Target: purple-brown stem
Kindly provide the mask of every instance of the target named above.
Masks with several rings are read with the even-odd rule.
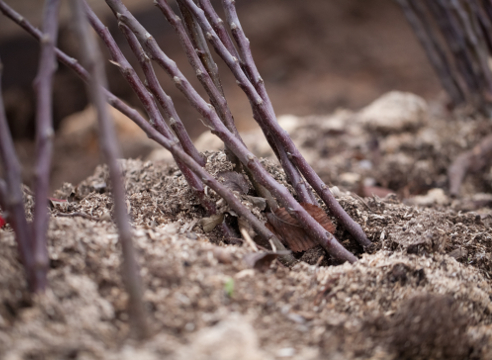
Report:
[[[3,99],[0,91],[0,158],[4,169],[6,190],[3,199],[3,210],[9,211],[9,222],[13,229],[16,236],[16,240],[20,257],[25,269],[28,285],[31,291],[35,289],[33,276],[34,260],[30,235],[30,228],[27,222],[23,198],[21,172],[21,167],[17,157],[7,121]],[[1,84],[2,64],[0,61],[0,82]]]
[[[58,32],[58,16],[60,0],[46,0],[44,7],[43,24],[43,34],[41,40],[41,50],[38,74],[34,82],[34,86],[37,96],[36,125],[36,153],[37,159],[35,171],[35,201],[32,228],[32,242],[34,261],[34,284],[34,292],[43,292],[47,286],[47,274],[49,262],[46,237],[49,223],[49,214],[47,204],[49,192],[50,169],[53,146],[53,138],[54,134],[52,118],[52,96],[53,76],[56,70],[55,48]]]
[[[465,101],[465,95],[456,80],[457,76],[454,75],[445,54],[432,29],[429,25],[421,4],[419,0],[397,0],[407,20],[424,49],[430,62],[435,70],[442,85],[450,97],[453,104],[458,105]]]
[[[6,200],[8,195],[8,189],[7,184],[4,180],[0,178],[0,209],[4,211],[5,212],[7,211]],[[5,215],[4,218],[5,220]]]
[[[239,85],[243,90],[259,115],[256,119],[261,118],[263,123],[266,128],[286,152],[287,155],[301,173],[326,204],[330,211],[356,240],[364,247],[370,246],[371,244],[361,227],[347,214],[321,179],[310,166],[296,147],[286,131],[282,129],[276,120],[273,109],[269,100],[265,101],[257,91],[243,71],[237,58],[233,57],[222,43],[208,22],[202,10],[197,7],[191,0],[179,0],[186,3],[198,20],[205,32],[206,36],[233,73],[237,80]],[[250,60],[253,61],[249,47],[249,40],[245,37],[237,17],[234,17],[235,11],[234,5],[232,1],[228,0],[224,2],[225,11],[230,14],[231,21],[230,25],[232,33],[237,32],[239,38],[243,39],[239,46],[248,56],[242,59],[246,62]],[[262,81],[261,77],[253,79],[253,83],[260,85]],[[303,220],[299,219],[300,223],[304,224]],[[267,97],[266,91],[263,96]]]
[[[354,262],[357,258],[348,251],[312,217],[302,207],[292,196],[285,187],[276,182],[262,166],[258,159],[244,146],[243,142],[227,129],[220,119],[212,106],[204,101],[177,67],[175,62],[168,58],[160,49],[157,53],[155,47],[143,46],[148,49],[153,47],[151,56],[164,68],[173,79],[177,87],[187,98],[191,105],[197,109],[212,130],[252,173],[257,181],[268,189],[287,210],[296,217],[308,233],[322,245],[331,255],[340,260]],[[144,44],[157,44],[150,34],[140,25],[119,0],[105,0],[112,9],[120,21],[124,22]]]
[[[200,164],[204,167],[206,162],[204,156],[199,153],[188,134],[181,119],[175,109],[173,101],[163,90],[158,80],[150,60],[143,50],[135,36],[124,24],[120,23],[119,26],[125,36],[143,71],[145,78],[147,87],[159,104],[163,111],[168,123],[174,131],[184,150]]]
[[[224,25],[223,21],[218,15],[212,5],[210,0],[198,0],[199,5],[204,12],[208,20],[219,37],[221,41],[232,55],[241,60],[241,57],[238,52]]]
[[[146,317],[146,312],[142,298],[142,281],[140,277],[136,256],[132,241],[132,231],[126,205],[125,191],[120,168],[118,162],[119,152],[116,135],[107,105],[107,99],[103,90],[107,85],[103,60],[95,40],[91,35],[82,0],[71,1],[71,3],[82,51],[82,55],[90,74],[87,86],[88,94],[97,111],[102,151],[108,165],[114,203],[114,213],[123,255],[122,271],[124,281],[129,297],[129,313],[138,337],[142,339],[150,336]]]
[[[427,0],[426,2],[428,7],[433,15],[450,50],[456,60],[457,67],[470,90],[475,93],[479,90],[480,86],[475,76],[471,60],[465,49],[463,35],[460,28],[451,20],[449,13],[449,9],[438,1],[432,0],[433,1]]]
[[[481,89],[480,90],[490,93],[491,75],[490,70],[488,67],[488,56],[482,52],[484,48],[480,42],[480,34],[475,32],[473,21],[472,19],[462,6],[460,1],[454,0],[443,2],[442,3],[448,10],[451,21],[455,28],[459,29],[462,40],[464,42],[463,46],[470,60],[473,70]],[[487,103],[485,99],[483,103]]]

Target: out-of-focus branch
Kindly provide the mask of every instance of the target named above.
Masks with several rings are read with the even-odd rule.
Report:
[[[119,152],[116,135],[108,109],[106,97],[103,90],[107,86],[103,60],[95,40],[90,32],[82,0],[73,0],[71,4],[80,41],[83,58],[90,75],[87,87],[88,94],[97,111],[102,151],[108,165],[114,202],[114,213],[123,255],[122,273],[124,282],[129,296],[129,308],[130,318],[135,328],[136,333],[139,338],[146,338],[149,334],[146,311],[142,299],[142,283],[132,241],[132,231],[126,205],[125,191],[120,168],[118,162]]]
[[[492,162],[492,134],[486,137],[472,149],[462,154],[455,159],[448,170],[448,174],[450,193],[455,196],[459,195],[459,191],[462,183],[465,177],[468,172],[476,172],[481,170]]]
[[[465,97],[462,90],[456,80],[458,78],[452,73],[453,69],[449,64],[444,51],[437,40],[436,36],[426,20],[426,17],[419,0],[396,0],[400,5],[407,20],[413,29],[418,39],[426,52],[429,59],[440,80],[443,87],[447,92],[451,98],[451,100],[455,106],[465,102]]]
[[[34,260],[30,237],[30,228],[27,223],[23,198],[21,174],[21,167],[17,157],[7,121],[3,99],[0,91],[0,156],[5,176],[5,187],[3,201],[6,210],[10,212],[9,222],[15,233],[19,253],[26,272],[28,285],[31,291],[35,289],[33,276]],[[0,84],[3,66],[0,61]]]
[[[58,30],[58,16],[60,0],[46,0],[44,7],[43,26],[43,33],[41,43],[41,50],[38,74],[33,85],[37,93],[36,127],[36,152],[37,160],[35,172],[35,202],[32,229],[34,264],[34,292],[45,291],[47,284],[47,274],[49,263],[46,238],[49,222],[49,216],[47,202],[49,194],[50,167],[53,148],[53,138],[54,134],[52,116],[52,96],[53,76],[57,66],[55,52]]]

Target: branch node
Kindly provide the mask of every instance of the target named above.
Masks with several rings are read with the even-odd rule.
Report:
[[[43,34],[40,40],[42,44],[48,44],[51,40],[51,36],[50,38],[49,34]]]

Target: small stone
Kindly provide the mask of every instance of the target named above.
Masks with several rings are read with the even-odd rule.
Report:
[[[412,131],[417,129],[425,123],[427,116],[427,102],[419,96],[409,93],[393,91],[384,95],[366,107],[357,115],[360,122],[370,129],[384,133],[394,133],[411,130]]]
[[[435,188],[428,191],[426,195],[421,195],[413,197],[407,200],[411,204],[423,206],[430,206],[435,204],[440,205],[445,205],[449,203],[449,199],[445,193],[443,189]]]

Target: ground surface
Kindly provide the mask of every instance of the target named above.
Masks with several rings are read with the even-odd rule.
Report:
[[[452,199],[446,195],[446,168],[454,157],[492,131],[491,122],[479,117],[446,113],[439,105],[430,106],[414,95],[393,93],[359,112],[341,111],[322,117],[283,117],[279,119],[317,171],[331,186],[342,206],[360,223],[376,247],[363,255],[344,230],[338,227],[336,237],[361,258],[356,264],[331,265],[330,258],[318,248],[297,255],[301,260],[289,270],[276,262],[265,269],[251,269],[250,247],[225,244],[213,233],[204,234],[201,224],[203,213],[180,173],[161,152],[152,154],[153,161],[130,160],[123,163],[130,210],[135,229],[135,240],[146,289],[145,296],[154,336],[139,345],[129,330],[125,296],[119,273],[119,251],[116,232],[111,219],[111,202],[107,173],[102,167],[78,186],[66,185],[55,194],[58,198],[70,200],[53,204],[49,235],[51,290],[44,296],[31,301],[27,292],[12,233],[8,228],[0,231],[0,357],[7,359],[244,359],[484,359],[492,358],[492,294],[491,168],[468,177],[458,198]],[[231,167],[222,151],[207,152],[209,169],[214,175]],[[255,132],[243,135],[246,142],[257,154],[269,157],[269,152]],[[278,180],[286,181],[271,157],[263,162]],[[214,140],[205,134],[197,144],[214,149]],[[32,199],[27,191],[26,202],[32,207]],[[208,194],[216,201],[220,201],[212,191]],[[222,203],[221,210],[233,217]]]

